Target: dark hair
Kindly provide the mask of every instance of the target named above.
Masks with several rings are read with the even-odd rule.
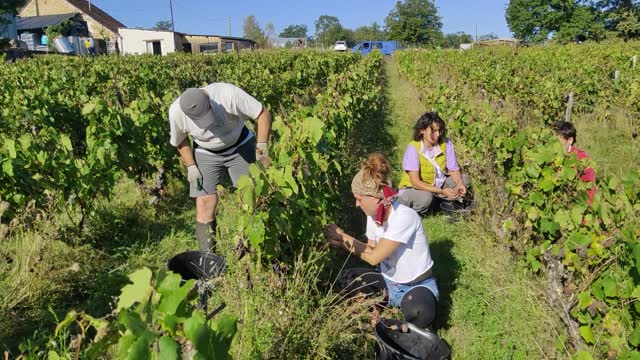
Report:
[[[435,112],[426,112],[418,119],[414,127],[414,132],[413,137],[414,141],[422,141],[422,136],[421,131],[425,129],[435,123],[439,124],[440,128],[438,143],[444,142],[446,135],[447,130],[446,125],[440,116]]]
[[[390,164],[383,154],[376,152],[368,155],[367,159],[361,162],[361,169],[363,172],[363,176],[364,180],[373,179],[379,189],[383,185],[389,185],[390,183],[389,177],[391,170]]]
[[[575,127],[572,123],[565,121],[555,121],[552,127],[556,134],[562,136],[564,139],[573,138],[573,142],[576,143],[577,141],[577,132]]]

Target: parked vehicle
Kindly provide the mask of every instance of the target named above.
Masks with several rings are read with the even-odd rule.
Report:
[[[396,50],[401,50],[402,46],[400,42],[396,41],[389,40],[387,41],[363,41],[356,44],[352,49],[353,52],[357,52],[365,55],[374,50],[379,50],[385,55],[390,55]]]
[[[333,48],[334,51],[347,51],[348,49],[347,45],[345,41],[336,41]]]

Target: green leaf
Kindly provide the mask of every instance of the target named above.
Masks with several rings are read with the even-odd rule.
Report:
[[[620,183],[619,179],[615,176],[612,176],[609,181],[608,185],[609,189],[614,190],[616,190]]]
[[[634,247],[632,252],[634,261],[635,263],[636,268],[640,273],[640,243],[637,243]]]
[[[552,180],[548,178],[544,178],[538,182],[538,187],[544,191],[546,192],[550,192],[554,188],[554,184]]]
[[[116,310],[130,307],[137,302],[144,303],[148,299],[152,289],[150,282],[152,275],[151,271],[147,267],[140,269],[129,275],[129,278],[132,283],[123,287],[121,294],[119,297],[118,304]]]
[[[629,343],[634,347],[638,347],[640,344],[640,326],[636,325],[632,333],[629,337]]]
[[[563,167],[560,173],[560,175],[563,179],[568,180],[573,180],[577,178],[577,172],[575,168],[567,166],[566,166],[564,167]]]
[[[616,297],[617,295],[617,288],[616,281],[609,277],[602,279],[600,283],[603,289],[604,293],[607,297]]]
[[[578,296],[578,301],[579,307],[580,309],[584,309],[586,308],[593,303],[593,299],[588,291],[587,291],[580,293]]]
[[[183,300],[185,299],[194,286],[195,282],[193,279],[188,281],[180,288],[181,277],[177,274],[169,273],[163,280],[158,287],[158,292],[162,294],[157,310],[164,314],[174,314]]]
[[[132,333],[136,336],[141,336],[147,331],[147,327],[140,317],[140,314],[134,312],[130,312],[125,309],[118,314],[118,318],[119,322],[123,324]]]
[[[60,140],[64,147],[67,151],[71,151],[73,148],[72,149],[72,144],[70,138],[65,134],[60,134]]]
[[[96,107],[96,104],[92,102],[93,103],[86,103],[83,107],[82,111],[82,115],[86,116],[88,114],[92,112],[93,112]]]
[[[588,235],[583,234],[575,232],[574,232],[569,236],[568,241],[575,245],[576,247],[589,245],[591,242],[591,237]]]
[[[121,337],[118,341],[118,357],[117,355],[118,360],[124,360],[128,359],[128,354],[131,347],[135,342],[137,338],[136,337],[135,335],[131,334],[125,334],[125,335]]]
[[[19,141],[21,145],[23,151],[28,151],[31,145],[32,140],[32,136],[30,134],[26,133],[22,135],[21,135],[19,139]]]
[[[587,325],[588,326],[583,326],[579,327],[579,332],[581,336],[587,343],[592,344],[595,342],[595,338],[592,331],[591,327]]]
[[[539,177],[540,173],[540,168],[535,164],[530,164],[525,167],[525,171],[529,178],[536,179]]]
[[[15,145],[15,141],[12,139],[5,139],[5,146],[7,149],[9,153],[10,158],[15,159],[17,156]]]
[[[54,351],[49,351],[48,354],[47,359],[50,360],[59,360],[61,359],[59,355]]]
[[[164,336],[159,339],[159,353],[158,360],[176,360],[180,358],[180,348],[176,341],[169,337]]]
[[[314,144],[318,143],[322,137],[323,133],[324,123],[319,119],[314,117],[310,117],[305,120],[305,127],[311,139],[313,139]]]
[[[531,192],[529,195],[529,201],[538,206],[539,206],[543,205],[546,199],[546,198],[542,193],[538,192]]]
[[[573,358],[573,360],[593,360],[593,358],[591,354],[589,352],[581,350],[582,351],[578,351]]]
[[[540,230],[544,233],[546,233],[552,235],[552,236],[557,234],[560,229],[560,225],[554,221],[550,221],[546,219],[542,219],[540,225]]]
[[[175,332],[177,328],[178,324],[178,317],[175,315],[166,315],[162,321],[161,320],[161,325],[162,329],[169,332],[173,335]]]
[[[14,175],[13,166],[11,161],[9,160],[8,160],[3,163],[3,169],[4,173],[8,175],[9,177],[13,177]]]
[[[265,238],[265,229],[263,221],[262,216],[255,215],[252,220],[252,224],[247,230],[247,236],[248,240],[252,247],[257,249],[261,249]]]
[[[155,339],[154,335],[150,332],[147,331],[132,344],[127,357],[128,360],[144,360],[151,359],[151,355],[152,351],[151,346]]]

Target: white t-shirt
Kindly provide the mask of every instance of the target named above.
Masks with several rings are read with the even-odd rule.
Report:
[[[430,269],[433,265],[426,237],[423,229],[421,217],[412,209],[395,201],[392,206],[392,211],[389,216],[386,223],[381,226],[376,225],[372,217],[367,217],[366,235],[368,239],[373,240],[378,243],[381,238],[402,243],[392,254],[381,262],[380,271],[385,278],[397,283],[409,283]]]
[[[237,142],[247,118],[255,119],[260,115],[263,105],[253,97],[235,85],[224,83],[213,83],[203,88],[209,95],[214,117],[205,123],[196,123],[183,113],[180,107],[179,98],[174,101],[169,109],[170,135],[170,143],[174,146],[178,146],[189,134],[199,146],[211,150],[219,150],[228,148]],[[243,143],[252,138],[254,134],[250,133]],[[236,148],[227,150],[231,153]]]

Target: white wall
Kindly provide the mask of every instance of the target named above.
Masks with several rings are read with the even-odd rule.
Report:
[[[165,55],[176,51],[176,42],[173,33],[169,31],[156,31],[152,30],[130,29],[120,28],[118,31],[121,38],[119,44],[122,55],[131,54],[144,54],[152,51],[147,51],[147,42],[152,41],[160,41],[162,54]]]

